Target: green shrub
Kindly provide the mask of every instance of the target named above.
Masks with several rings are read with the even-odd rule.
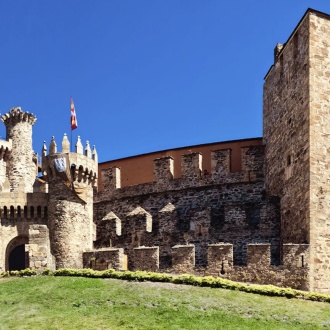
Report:
[[[273,285],[254,285],[239,283],[223,278],[210,276],[200,277],[189,274],[175,275],[170,274],[141,271],[119,271],[112,269],[101,271],[94,270],[89,268],[83,269],[75,269],[63,268],[52,272],[48,269],[44,269],[41,275],[66,276],[70,276],[96,278],[109,278],[126,280],[131,281],[140,281],[165,282],[188,285],[235,290],[262,295],[283,297],[290,298],[297,298],[316,301],[326,302],[330,303],[330,295],[328,295],[312,292],[307,292],[286,288],[277,287]],[[36,276],[38,271],[29,269],[18,271],[5,271],[0,273],[0,277],[21,276]]]

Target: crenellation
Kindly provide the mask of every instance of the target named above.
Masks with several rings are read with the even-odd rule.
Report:
[[[196,153],[186,154],[181,156],[181,166],[182,178],[186,180],[194,180],[200,178],[202,174],[202,154],[198,152]]]
[[[82,145],[80,136],[78,134],[77,141],[75,147],[75,151],[77,154],[81,154],[82,156],[83,152],[83,145]]]
[[[288,243],[290,244],[283,244],[283,265],[286,266],[290,267],[294,266],[301,267],[308,267],[310,262],[310,248],[309,244],[294,244]]]
[[[229,243],[219,243],[215,244],[209,244],[207,248],[207,265],[209,274],[215,276],[223,275],[227,273],[232,271],[233,265],[233,245]]]
[[[92,154],[92,158],[96,164],[97,162],[98,164],[98,155],[96,150],[96,146],[94,144],[93,146]]]
[[[195,245],[177,245],[172,247],[172,268],[175,273],[183,274],[186,273],[193,273],[193,272],[195,265]]]
[[[155,272],[159,271],[159,247],[149,247],[141,246],[133,249],[134,251],[134,264],[133,269],[136,270],[151,271]]]
[[[171,181],[169,180],[173,180],[174,174],[174,161],[173,157],[168,157],[158,158],[154,160],[154,180],[157,185],[165,185],[165,186]]]
[[[62,153],[69,153],[70,151],[70,143],[66,134],[66,132],[63,137],[62,144]]]
[[[83,252],[83,262],[84,268],[90,268],[98,270],[114,269],[117,270],[127,270],[127,257],[124,253],[124,248],[109,248],[107,249],[102,249],[90,251]]]
[[[89,141],[86,141],[85,154],[86,157],[91,158],[92,158],[92,155],[90,146]]]
[[[120,168],[116,167],[111,167],[113,168],[109,168],[102,170],[101,175],[101,180],[103,184],[103,195],[106,195],[116,189],[121,188],[121,173]]]
[[[231,172],[231,151],[233,151],[229,148],[230,149],[224,149],[216,150],[212,151],[211,156],[211,174],[215,175],[226,176],[230,174]]]
[[[247,247],[247,264],[250,266],[256,266],[254,267],[265,266],[270,265],[270,245],[269,243],[265,244],[260,243],[256,244],[248,244]]]
[[[142,231],[151,232],[152,230],[152,215],[145,210],[141,207],[136,207],[135,209],[127,214],[126,217],[125,225],[129,224],[129,226],[133,231],[144,232]]]
[[[49,147],[49,154],[52,155],[57,153],[57,145],[55,139],[54,135],[53,137],[52,135],[51,141]]]
[[[247,147],[241,147],[242,167],[242,172],[245,173],[245,177],[247,181],[254,181],[260,179],[264,177],[264,154],[265,146],[251,146]]]

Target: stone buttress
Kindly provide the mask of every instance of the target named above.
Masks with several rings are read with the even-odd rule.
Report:
[[[42,167],[45,178],[49,185],[49,227],[51,246],[51,252],[55,259],[55,264],[56,268],[82,268],[82,252],[92,248],[93,236],[93,188],[96,182],[97,170],[98,165],[96,150],[91,151],[88,141],[84,153],[79,136],[76,146],[76,153],[70,152],[70,144],[65,134],[62,144],[62,152],[57,152],[57,147],[53,136],[51,143],[49,155],[46,155],[46,147],[44,146],[42,153],[43,157],[42,162]]]

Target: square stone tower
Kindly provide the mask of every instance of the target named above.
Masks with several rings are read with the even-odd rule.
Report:
[[[284,45],[278,44],[274,52],[274,64],[266,74],[264,86],[264,142],[266,146],[266,190],[268,194],[279,196],[281,200],[281,235],[282,243],[310,243],[310,272],[308,280],[310,290],[321,292],[330,293],[330,16],[309,8],[287,41]]]

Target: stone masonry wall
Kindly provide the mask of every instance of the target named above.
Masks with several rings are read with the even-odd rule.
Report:
[[[104,270],[112,268],[118,270],[127,270],[127,258],[122,248],[108,248],[106,249],[101,249],[97,251],[87,251],[83,253],[83,264],[84,268],[91,268],[97,270]]]
[[[309,241],[309,172],[310,168],[309,159],[309,93],[309,24],[306,16],[280,53],[276,54],[274,66],[270,70],[265,79],[264,90],[264,111],[263,128],[264,142],[266,146],[265,163],[266,169],[265,176],[266,190],[269,195],[281,197],[281,236],[283,243],[305,243]]]
[[[330,141],[329,137],[330,129],[330,118],[329,114],[330,102],[330,87],[329,83],[330,75],[330,54],[329,50],[330,42],[330,17],[327,15],[312,13],[309,15],[310,25],[310,38],[309,42],[310,52],[310,159],[310,237],[312,265],[311,289],[320,292],[330,293],[330,229],[328,224],[330,216],[330,170],[329,166],[330,162]]]
[[[330,231],[327,225],[327,220],[330,214],[329,165],[329,105],[330,89],[329,85],[330,69],[329,40],[330,34],[330,16],[310,9],[282,49],[276,52],[274,65],[266,76],[264,90],[264,141],[266,145],[266,189],[268,194],[280,196],[281,202],[281,238],[284,243],[309,243],[311,256],[310,273],[310,290],[325,292],[330,292]]]
[[[248,243],[271,243],[271,262],[277,265],[280,261],[280,227],[278,198],[265,198],[263,190],[263,166],[257,165],[263,157],[263,147],[255,148],[243,148],[242,152],[245,160],[244,172],[228,173],[228,150],[214,152],[213,167],[216,171],[205,175],[199,171],[199,165],[201,161],[202,154],[191,154],[183,157],[184,175],[182,179],[171,179],[171,176],[161,175],[156,168],[156,182],[106,191],[97,195],[94,205],[94,221],[97,227],[97,238],[95,242],[95,249],[110,247],[123,248],[128,257],[128,268],[133,270],[135,261],[134,248],[142,246],[159,246],[159,269],[166,269],[172,267],[172,247],[176,245],[194,244],[196,253],[195,262],[197,267],[204,267],[207,263],[207,245],[220,242],[233,243],[234,255],[234,264],[243,266],[247,261],[247,255],[246,248]],[[168,167],[158,159],[154,164],[168,171]],[[168,158],[163,160],[168,163]],[[191,168],[186,164],[191,163]],[[214,163],[218,160],[219,164]]]

